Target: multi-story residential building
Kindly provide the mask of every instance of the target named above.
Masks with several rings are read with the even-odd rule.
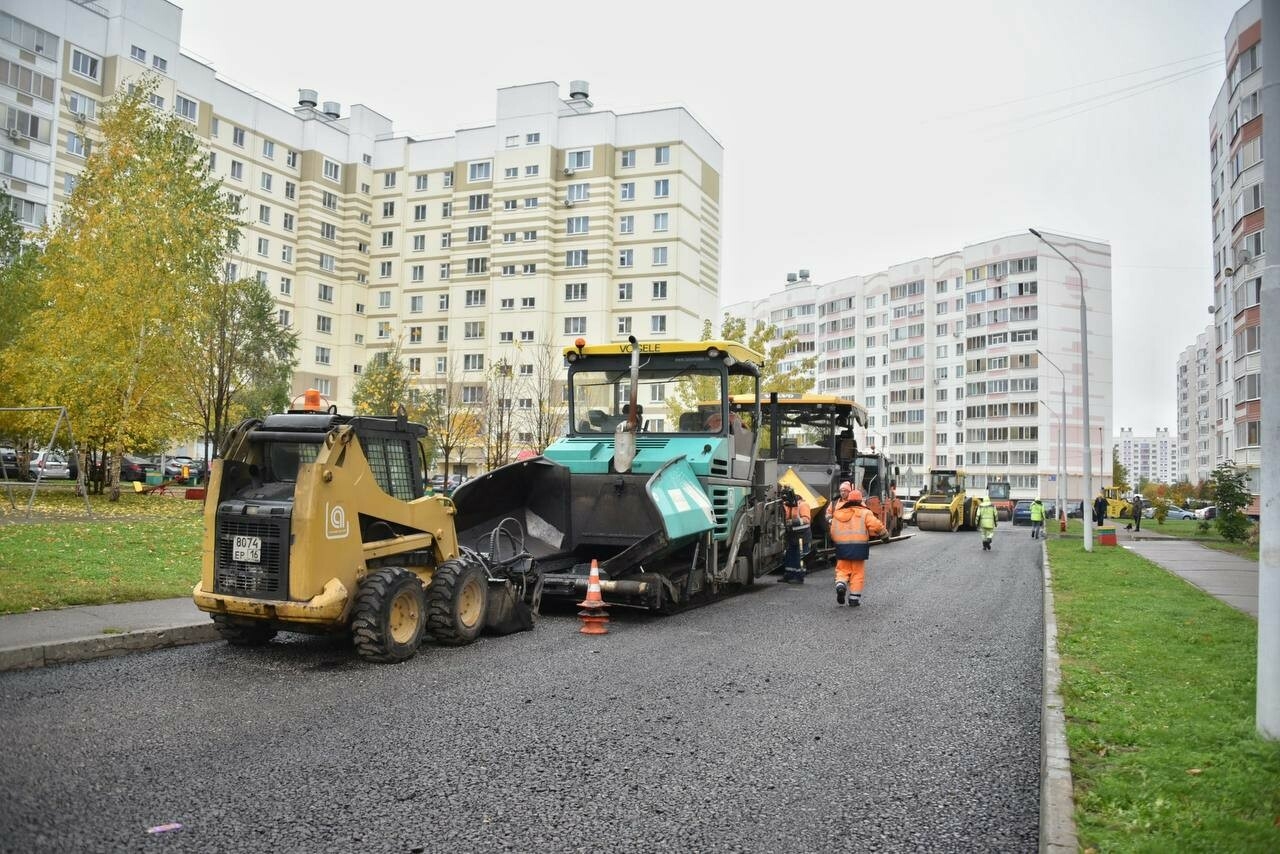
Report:
[[[1177,479],[1196,484],[1210,477],[1214,467],[1215,439],[1212,409],[1214,403],[1213,354],[1214,327],[1210,325],[1197,338],[1195,344],[1185,348],[1178,358],[1176,375],[1177,395]]]
[[[10,0],[0,12],[0,98],[7,112],[2,165],[20,220],[35,228],[68,197],[96,137],[101,104],[147,72],[159,77],[153,105],[182,117],[206,144],[214,173],[242,202],[244,229],[238,252],[227,261],[227,277],[255,277],[276,296],[280,322],[297,330],[301,342],[293,392],[315,387],[346,411],[362,369],[374,354],[397,346],[419,389],[455,384],[466,402],[480,404],[495,366],[525,376],[537,349],[555,352],[554,369],[561,370],[560,349],[577,339],[696,338],[719,301],[719,206],[722,147],[684,108],[618,114],[593,109],[585,82],[574,80],[564,101],[554,81],[498,90],[495,123],[424,141],[394,133],[392,120],[361,104],[348,111],[304,88],[295,107],[283,107],[220,79],[210,66],[181,52],[181,10],[165,0]],[[516,416],[513,454],[527,437]],[[510,407],[525,407],[523,394]]]
[[[887,450],[900,466],[899,486],[906,491],[919,491],[929,468],[964,468],[973,487],[983,489],[989,479],[1009,478],[1016,497],[1056,496],[1060,433],[1065,422],[1067,493],[1074,501],[1083,499],[1083,425],[1079,319],[1080,281],[1073,268],[1032,235],[1020,234],[966,246],[961,251],[909,261],[879,272],[814,285],[804,277],[764,299],[725,306],[725,313],[773,322],[782,328],[810,319],[816,323],[816,390],[857,399],[869,410],[869,429],[858,441]],[[1112,364],[1110,250],[1107,244],[1046,234],[1084,272],[1089,338],[1091,466],[1095,487],[1111,477],[1103,446],[1112,418]]]
[[[1262,451],[1261,296],[1263,278],[1276,276],[1276,265],[1268,265],[1269,245],[1276,240],[1276,229],[1265,229],[1264,184],[1265,138],[1269,149],[1275,145],[1275,135],[1263,136],[1263,114],[1280,115],[1280,90],[1268,83],[1275,76],[1280,83],[1277,64],[1264,65],[1264,19],[1271,19],[1270,28],[1280,27],[1280,4],[1274,0],[1252,0],[1237,10],[1223,39],[1227,74],[1209,116],[1209,142],[1214,285],[1214,379],[1216,391],[1212,416],[1216,434],[1214,464],[1230,460],[1247,474],[1255,497],[1249,512],[1258,514]]]
[[[1119,436],[1115,438],[1114,443],[1119,461],[1126,468],[1129,483],[1134,486],[1143,481],[1171,484],[1177,481],[1179,471],[1177,437],[1171,436],[1168,428],[1157,428],[1154,436],[1135,436],[1133,428],[1121,428]]]

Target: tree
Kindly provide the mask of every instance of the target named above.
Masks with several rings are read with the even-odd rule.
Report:
[[[448,477],[450,457],[454,451],[458,451],[458,460],[460,464],[466,449],[475,445],[480,432],[479,423],[473,410],[474,403],[464,401],[461,383],[457,379],[453,359],[449,359],[447,372],[431,386],[423,391],[420,405],[413,410],[414,418],[425,425],[435,447],[441,451],[444,459],[444,475]]]
[[[102,143],[93,146],[76,188],[56,225],[46,228],[39,275],[40,305],[14,345],[6,350],[3,375],[14,380],[16,396],[28,404],[66,404],[78,429],[118,460],[125,450],[159,446],[190,428],[190,409],[175,390],[175,380],[190,370],[184,311],[203,305],[202,292],[218,281],[222,260],[239,238],[239,201],[224,195],[190,124],[171,113],[155,110],[148,103],[157,81],[154,77],[139,79],[130,91],[117,94],[102,111]],[[119,468],[111,465],[111,498],[119,496]]]
[[[545,337],[530,352],[532,372],[524,386],[531,396],[535,407],[525,419],[532,438],[530,449],[540,454],[556,439],[566,432],[568,415],[567,384],[563,376],[563,352],[550,337]]]
[[[354,410],[357,414],[383,415],[396,413],[409,399],[409,375],[401,355],[401,344],[398,340],[391,349],[375,353],[366,365],[353,391],[352,397]]]
[[[260,417],[287,407],[291,373],[296,364],[297,333],[279,324],[273,296],[254,278],[215,284],[203,290],[202,303],[183,338],[188,343],[190,363],[198,368],[185,374],[187,394],[195,410],[190,426],[213,443],[210,452],[216,454],[231,427],[246,417]]]
[[[41,250],[39,243],[27,236],[10,204],[10,196],[0,186],[0,353],[7,349],[20,335],[29,318],[33,316],[40,303],[40,291],[38,273]],[[11,387],[0,374],[0,387]]]
[[[1240,511],[1252,501],[1252,495],[1248,487],[1248,479],[1244,470],[1237,468],[1229,461],[1218,466],[1212,474],[1217,512],[1214,522],[1223,538],[1230,542],[1243,542],[1248,535],[1250,523],[1247,517]]]
[[[510,462],[513,443],[513,400],[517,387],[512,366],[507,359],[499,359],[493,363],[488,371],[484,400],[476,406],[475,413],[479,428],[486,470],[492,470]]]
[[[746,319],[725,314],[722,319],[719,340],[741,343],[764,356],[764,363],[761,367],[761,391],[798,394],[812,392],[814,385],[814,372],[817,356],[796,357],[796,349],[800,339],[793,329],[780,336],[776,326],[757,320],[748,335]],[[667,399],[670,416],[674,421],[682,413],[696,409],[698,402],[719,397],[714,379],[709,377],[690,377],[679,380],[674,391]],[[729,394],[749,394],[755,391],[754,384],[748,377],[732,377],[730,383]],[[705,319],[701,340],[712,340],[712,323]]]

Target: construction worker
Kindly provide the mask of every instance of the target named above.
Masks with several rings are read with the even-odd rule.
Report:
[[[1030,518],[1032,529],[1032,539],[1043,538],[1043,526],[1045,514],[1045,509],[1040,498],[1036,497],[1032,502],[1030,509]]]
[[[863,494],[849,483],[845,482],[838,487],[843,500],[832,511],[830,535],[835,545],[837,562],[835,572],[837,605],[860,606],[864,582],[865,562],[869,556],[869,537],[875,536],[887,541],[890,537],[889,532],[876,516],[862,505]]]
[[[998,511],[988,497],[984,497],[978,511],[978,523],[982,536],[982,544],[983,550],[990,550],[993,536],[998,523]]]
[[[797,495],[791,487],[783,486],[780,492],[784,509],[786,524],[786,547],[784,565],[784,574],[781,581],[785,583],[803,583],[805,578],[804,557],[807,553],[811,535],[811,511],[807,503]]]

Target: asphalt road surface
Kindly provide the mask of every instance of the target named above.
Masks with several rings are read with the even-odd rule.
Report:
[[[215,643],[0,676],[0,851],[35,851],[450,851],[820,852],[825,851],[1035,851],[1038,842],[1041,648],[1040,549],[1028,532],[1005,525],[986,554],[976,534],[919,533],[910,540],[873,549],[863,607],[837,608],[829,569],[797,587],[762,581],[754,590],[671,618],[615,612],[607,637],[581,636],[573,613],[544,617],[533,631],[456,649],[429,647],[401,666],[368,665],[338,642],[287,634],[264,650],[241,650]]]

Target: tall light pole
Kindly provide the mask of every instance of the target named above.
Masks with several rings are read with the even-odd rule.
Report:
[[[1060,436],[1060,463],[1065,476],[1066,466],[1065,459],[1066,451],[1065,428],[1066,403],[1065,394],[1065,372],[1041,350],[1037,347],[1036,352],[1051,366],[1059,372],[1061,380]],[[1061,530],[1065,530],[1065,515],[1060,519],[1062,523]],[[1060,504],[1060,508],[1065,513],[1065,505]],[[1084,500],[1088,501],[1090,496],[1086,495]]]
[[[1092,500],[1091,456],[1090,437],[1090,414],[1088,354],[1087,313],[1085,297],[1085,279],[1078,266],[1073,262],[1036,230],[1032,227],[1029,231],[1068,263],[1077,273],[1080,279],[1080,348],[1082,383],[1083,429],[1082,469],[1084,478],[1083,489],[1085,503]],[[1091,514],[1082,512],[1083,532],[1083,547],[1086,552],[1091,552],[1093,531]]]
[[[1059,461],[1058,472],[1058,513],[1060,525],[1060,532],[1065,532],[1066,528],[1065,449],[1065,407],[1056,413],[1048,404],[1041,399],[1039,403],[1050,412],[1058,417],[1060,425]]]

